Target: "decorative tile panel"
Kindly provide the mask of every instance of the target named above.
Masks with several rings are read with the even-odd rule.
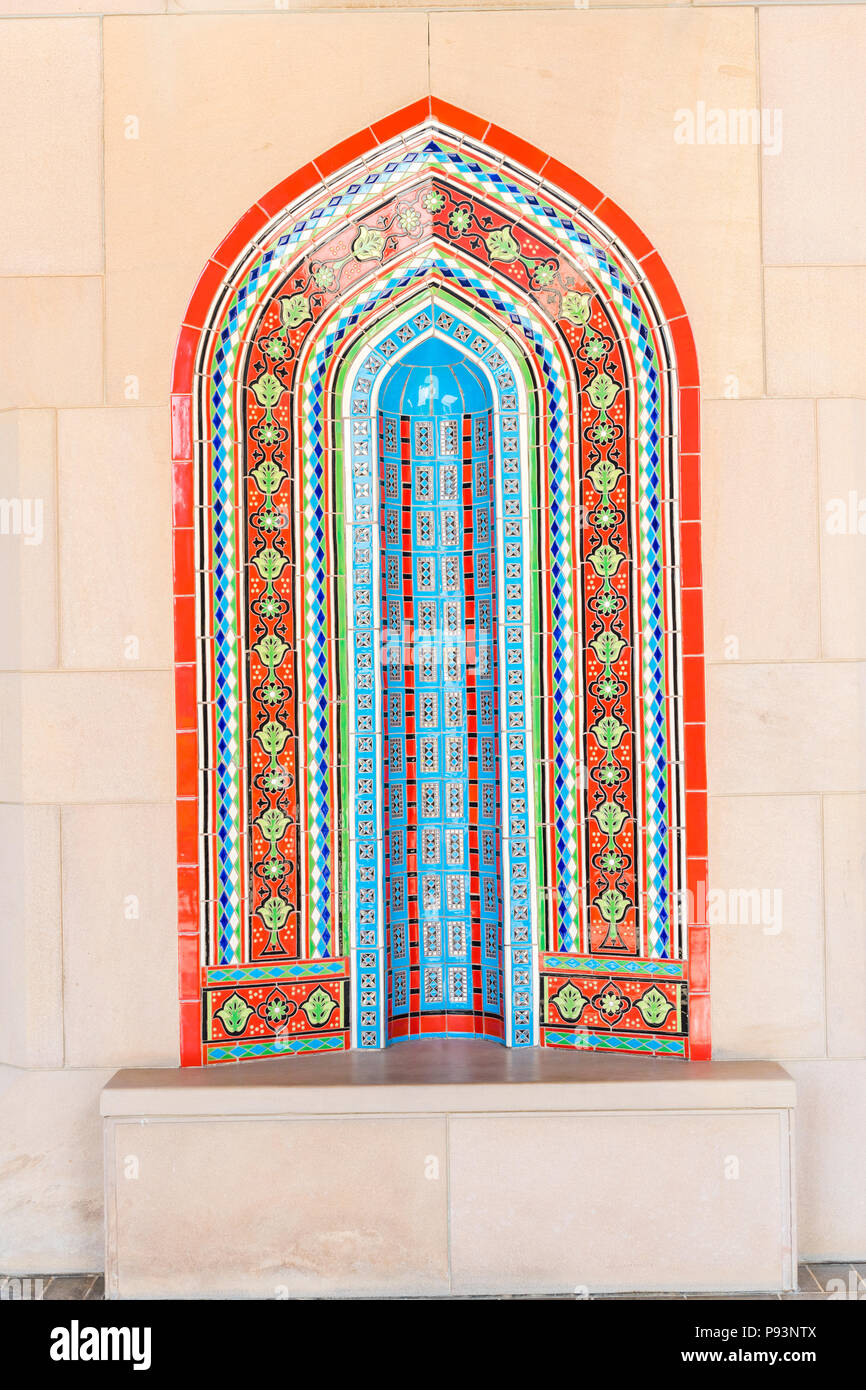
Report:
[[[679,590],[680,520],[698,521],[695,356],[680,303],[647,244],[628,249],[634,226],[563,168],[529,178],[507,148],[493,150],[430,117],[355,165],[294,199],[234,256],[194,349],[182,334],[175,380],[178,411],[189,410],[190,458],[174,462],[196,508],[199,581],[195,609],[178,607],[179,631],[195,626],[199,793],[178,802],[183,942],[198,936],[201,990],[182,977],[183,1062],[220,1061],[277,1051],[382,1046],[395,1037],[472,1031],[508,1043],[708,1055],[706,930],[690,909],[690,890],[705,877],[705,789],[685,783],[684,728],[702,739],[700,592]],[[444,411],[390,400],[388,383],[430,343],[444,344],[486,405]]]

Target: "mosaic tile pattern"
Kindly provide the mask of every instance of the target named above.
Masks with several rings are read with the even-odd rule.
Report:
[[[438,289],[432,301],[425,291],[422,303],[414,298],[390,319],[357,369],[363,390],[375,396],[377,374],[382,376],[433,333],[440,342],[464,348],[468,359],[487,380],[495,404],[496,436],[494,444],[512,469],[521,461],[525,414],[514,414],[520,373],[502,347],[483,337],[465,305]],[[528,885],[532,880],[533,846],[531,840],[508,836],[503,840],[502,855],[507,864],[502,886],[506,996],[511,1000],[505,1024],[515,1045],[529,1045],[532,1040],[530,966],[532,954]],[[529,626],[525,623],[501,630],[506,646],[504,662],[509,674],[509,756],[506,764],[494,745],[500,776],[506,777],[504,806],[525,816],[527,792],[532,790],[532,766],[525,754],[526,732],[532,721],[525,674],[530,665]],[[377,1045],[383,1034],[379,1018],[385,995],[377,977],[365,972],[367,987],[359,1012],[361,1044]],[[512,556],[519,546],[523,555],[529,555],[529,522],[526,516],[503,521],[502,531]],[[350,592],[350,626],[355,633],[354,668],[358,690],[362,691],[364,651],[359,646],[359,617],[352,605],[361,594],[354,582]],[[365,457],[355,441],[352,462],[352,485],[356,493],[355,509],[364,507]],[[367,865],[358,863],[358,897],[371,891]],[[366,794],[368,784],[354,781],[357,773],[350,744],[350,784]],[[361,402],[352,394],[352,440],[357,441],[355,412]],[[498,588],[499,612],[505,612],[505,585]],[[374,743],[375,758],[387,767],[383,748]],[[357,901],[359,920],[369,904]],[[365,971],[372,971],[373,962],[365,952]],[[356,855],[363,852],[364,839],[359,835]],[[521,690],[519,718],[514,700]],[[363,720],[365,711],[358,705],[356,719]],[[504,577],[505,567],[501,562],[495,572]],[[361,526],[362,542],[367,543],[366,526]],[[512,371],[501,370],[506,359]],[[384,899],[379,899],[380,913],[384,913]],[[370,931],[370,941],[379,939]],[[504,552],[502,537],[498,549]],[[366,935],[368,923],[360,929]]]
[[[505,1043],[708,1055],[707,930],[689,909],[688,891],[705,879],[705,787],[688,785],[684,739],[703,741],[700,589],[683,584],[682,522],[697,523],[696,368],[684,311],[652,248],[603,196],[549,160],[527,169],[525,148],[466,119],[463,133],[435,117],[435,106],[354,142],[360,161],[301,192],[264,198],[270,222],[217,253],[211,295],[180,336],[174,396],[176,521],[195,530],[198,578],[195,594],[177,596],[178,686],[195,670],[194,729],[200,773],[179,788],[183,1061],[217,1061],[289,1050],[381,1046],[402,1032],[450,1031],[423,999],[477,991],[476,1031],[499,1017]],[[402,360],[429,339],[446,344],[485,381],[490,538],[474,545],[472,580],[488,572],[497,620],[486,675],[473,666],[472,701],[495,710],[493,757],[478,746],[466,781],[394,771],[390,757],[409,704],[405,664],[389,669],[389,565],[396,564],[403,614],[423,628],[420,552],[432,536],[437,562],[477,511],[478,456],[471,410],[461,425],[458,497],[417,496],[427,462],[446,467],[451,440],[378,406]],[[445,850],[447,796],[473,805],[464,830],[494,823],[495,890],[475,878],[468,897],[498,925],[496,969],[475,928],[474,968],[463,983],[445,938],[474,919],[442,908],[447,865],[398,953],[394,891],[423,905],[423,865],[395,876],[394,833],[400,824],[423,862],[427,818]],[[420,672],[413,655],[412,744],[421,735]],[[455,656],[466,697],[466,612]],[[430,685],[438,737],[447,687]],[[388,508],[389,459],[395,461],[400,507]]]

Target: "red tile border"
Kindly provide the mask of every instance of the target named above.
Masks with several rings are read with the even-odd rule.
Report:
[[[193,866],[198,864],[198,804],[196,798],[177,798],[177,866]]]
[[[681,522],[701,522],[701,472],[700,455],[695,453],[681,453],[680,458],[680,476],[679,505]]]
[[[175,729],[179,732],[197,729],[197,705],[196,701],[197,677],[195,663],[175,665]]]
[[[197,730],[176,732],[176,785],[178,798],[196,797],[198,776]]]
[[[687,858],[687,884],[689,896],[689,918],[691,926],[706,926],[707,886],[707,862],[706,858]]]
[[[199,942],[197,933],[183,933],[179,935],[178,954],[180,997],[183,1001],[197,999],[201,976],[199,960]]]
[[[700,407],[700,392],[697,386],[679,388],[680,430],[680,446],[682,455],[700,454],[701,438]]]
[[[190,663],[196,660],[195,618],[195,598],[181,596],[174,599],[174,654],[176,663]]]
[[[706,735],[705,724],[684,724],[684,744],[686,784],[691,792],[707,791]]]
[[[180,1063],[182,1067],[198,1066],[202,1064],[201,1019],[201,1002],[197,999],[192,1001],[182,1001],[180,1007]]]
[[[702,566],[701,521],[695,520],[681,523],[680,530],[680,557],[681,583],[684,588],[698,588],[702,586]]]
[[[175,527],[173,535],[173,560],[174,592],[176,597],[193,596],[195,591],[194,556],[194,532],[192,528]]]
[[[270,218],[278,214],[288,205],[321,182],[321,177],[314,163],[311,162],[276,185],[258,200],[258,205]]]
[[[637,224],[618,205],[608,198],[604,198],[602,202],[595,210],[596,215],[603,221],[614,235],[631,254],[635,261],[640,261],[654,250],[652,244]]]
[[[692,589],[683,589],[681,593],[682,629],[682,647],[684,656],[702,656],[704,651],[703,600],[701,587]]]
[[[710,1005],[709,993],[700,994],[691,994],[689,1001],[689,1050],[690,1058],[696,1061],[711,1060]]]
[[[379,121],[372,124],[370,128],[377,142],[382,144],[424,122],[430,115],[432,98],[428,96],[406,106]],[[456,112],[459,108],[453,108]]]
[[[191,527],[193,519],[193,478],[191,462],[174,462],[172,468],[172,485],[173,519],[175,527]]]
[[[177,872],[178,890],[178,919],[180,932],[195,932],[198,936],[199,926],[199,895],[198,866],[178,866]]]
[[[670,323],[686,315],[686,309],[668,269],[657,251],[652,250],[649,255],[644,256],[641,261],[642,276],[647,280],[659,301],[663,319]]]
[[[187,393],[171,397],[171,459],[176,462],[192,460],[191,398]]]
[[[702,654],[689,655],[685,654],[683,658],[683,704],[685,721],[693,723],[706,723],[706,691],[704,658]]]
[[[182,394],[191,392],[195,357],[200,337],[200,330],[184,325],[180,330],[176,344],[171,382],[171,391],[175,394]]]
[[[709,979],[709,929],[695,925],[690,929],[689,938],[689,976],[691,987],[695,993],[708,993]]]
[[[457,132],[470,138],[479,141],[483,140],[490,127],[490,122],[464,111],[460,108],[433,96],[431,100],[431,112],[432,118],[451,128]]]
[[[566,193],[575,198],[588,210],[595,211],[605,200],[604,194],[590,182],[565,165],[554,159],[549,159],[543,167],[542,174],[544,179],[559,187]]]
[[[687,785],[686,796],[686,844],[687,854],[705,859],[708,853],[707,820],[707,797],[704,789],[690,790]]]
[[[549,161],[549,156],[543,151],[526,141],[495,125],[491,124],[485,136],[486,142],[531,172],[538,175]]]
[[[679,383],[681,388],[697,388],[699,384],[699,371],[696,347],[688,318],[684,316],[669,322],[669,326],[674,345]]]
[[[219,245],[210,259],[226,271],[232,266],[238,257],[267,223],[268,217],[264,209],[257,203],[246,211]]]
[[[210,259],[201,274],[189,301],[184,318],[184,325],[202,330],[209,319],[209,311],[223,281],[225,273],[224,267]]]
[[[313,163],[322,179],[327,179],[332,174],[343,167],[357,160],[376,147],[377,141],[372,129],[366,128],[356,134],[338,143],[322,154],[316,157]]]

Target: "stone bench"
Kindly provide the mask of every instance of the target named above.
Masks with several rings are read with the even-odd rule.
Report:
[[[774,1291],[794,1288],[796,1272],[791,1164],[794,1082],[773,1063],[697,1063],[544,1050],[511,1051],[482,1041],[430,1041],[398,1043],[382,1053],[299,1057],[200,1069],[119,1071],[101,1093],[106,1139],[107,1287],[108,1297],[369,1297],[625,1291]]]

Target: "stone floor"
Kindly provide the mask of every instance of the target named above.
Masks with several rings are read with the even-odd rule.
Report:
[[[807,1301],[828,1298],[866,1299],[866,1263],[814,1263],[799,1266],[798,1289],[797,1293],[775,1294],[747,1292],[723,1295],[698,1295],[673,1292],[645,1295],[637,1294],[593,1295],[592,1297],[605,1300],[639,1299],[644,1298],[698,1300],[712,1298],[735,1300]],[[102,1300],[104,1296],[104,1280],[102,1274],[79,1274],[30,1276],[30,1290],[24,1296],[55,1300]],[[7,1287],[5,1276],[0,1276],[0,1299],[21,1296],[17,1291],[23,1281],[15,1277]],[[37,1282],[42,1280],[41,1295]]]

